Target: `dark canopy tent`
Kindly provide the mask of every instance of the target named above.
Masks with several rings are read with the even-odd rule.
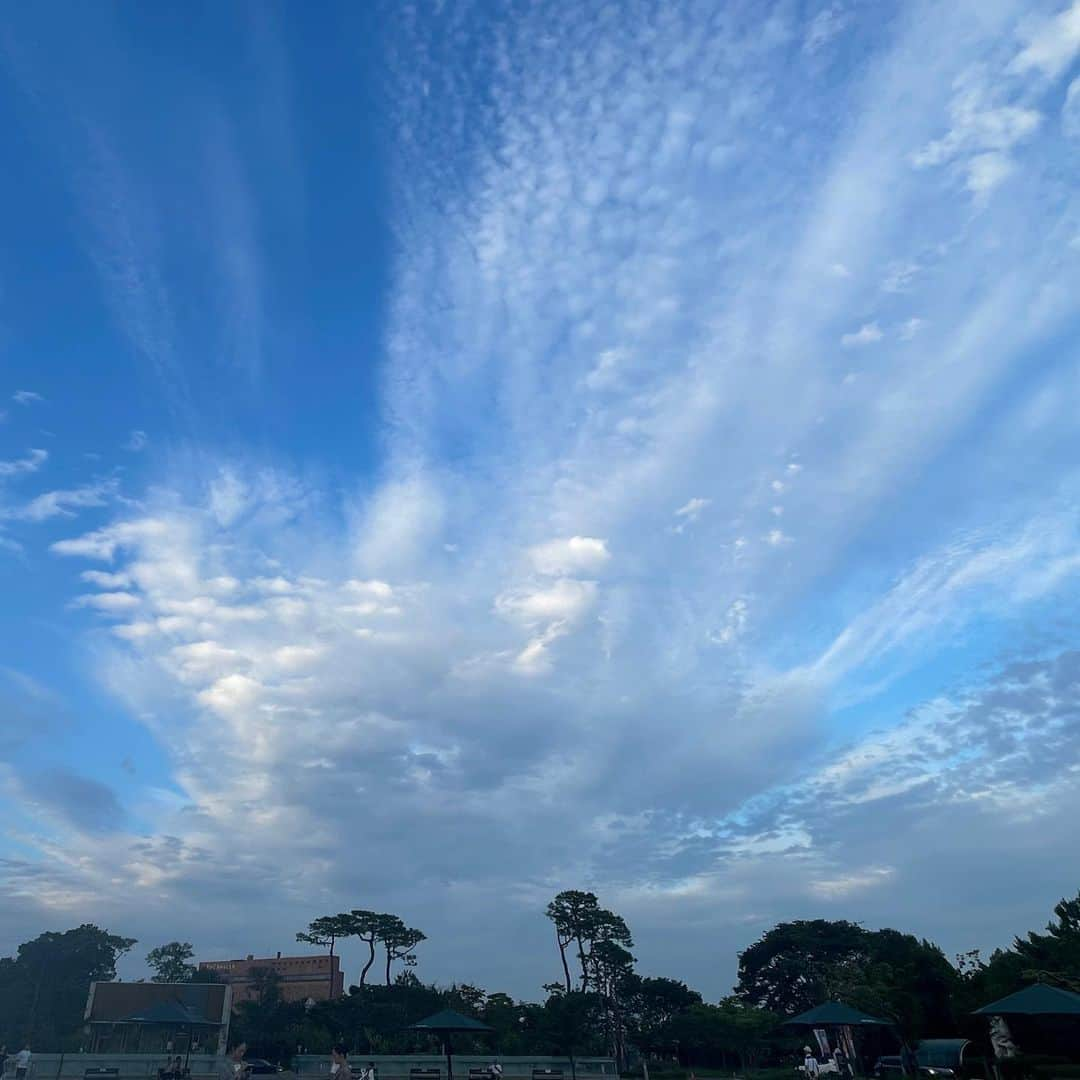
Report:
[[[829,1028],[857,1028],[877,1030],[893,1027],[890,1021],[875,1017],[840,1002],[825,1002],[784,1021],[782,1026],[791,1027],[803,1027],[812,1029]],[[856,1059],[852,1061],[852,1066],[856,1065],[859,1059],[865,1059],[867,1048],[865,1044],[861,1047],[853,1041],[852,1049],[856,1051]]]
[[[184,1065],[186,1070],[189,1062],[191,1037],[196,1027],[210,1028],[214,1026],[207,1023],[206,1018],[196,1009],[177,1000],[154,1003],[145,1008],[132,1013],[122,1018],[121,1023],[128,1023],[148,1025],[165,1025],[176,1030],[186,1032],[188,1039],[185,1051]]]
[[[207,1024],[206,1019],[196,1010],[178,1001],[156,1003],[123,1017],[121,1022],[151,1024]]]
[[[474,1019],[451,1010],[443,1010],[409,1026],[409,1030],[426,1033],[439,1037],[443,1045],[447,1062],[447,1080],[453,1080],[451,1035],[455,1033],[482,1034],[491,1034],[494,1029]]]
[[[1080,994],[1043,983],[1036,983],[985,1006],[975,1011],[975,1015],[999,1015],[1008,1016],[1015,1015],[1038,1016],[1080,1016]]]
[[[1080,993],[1042,983],[1036,983],[978,1009],[974,1013],[990,1019],[993,1040],[994,1017],[999,1017],[1007,1023],[1007,1033],[1021,1053],[1025,1051],[1056,1055],[1075,1061],[1080,1059]]]
[[[865,1026],[869,1025],[892,1026],[890,1021],[877,1018],[839,1002],[827,1002],[798,1015],[787,1019],[783,1022],[785,1026],[801,1026],[813,1028],[832,1026]]]

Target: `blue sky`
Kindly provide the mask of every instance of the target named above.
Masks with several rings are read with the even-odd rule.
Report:
[[[421,973],[532,995],[556,971],[542,906],[561,887],[590,887],[629,918],[643,971],[680,976],[715,997],[731,986],[737,950],[780,918],[827,916],[910,929],[956,951],[1005,943],[1080,884],[1073,832],[1078,796],[1080,384],[1080,2],[748,3],[503,4],[433,2],[404,5],[40,5],[14,12],[0,34],[0,125],[10,166],[0,174],[0,713],[0,947],[89,918],[152,945],[180,936],[207,959],[285,948],[310,916],[354,906],[395,910],[427,932]]]

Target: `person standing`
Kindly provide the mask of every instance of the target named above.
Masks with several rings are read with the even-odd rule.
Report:
[[[28,1042],[24,1046],[15,1056],[15,1074],[16,1080],[26,1080],[30,1072],[32,1061],[32,1053]]]
[[[834,1059],[840,1080],[849,1080],[850,1072],[850,1064],[846,1053],[842,1045],[839,1042],[834,1052]]]
[[[915,1080],[919,1077],[920,1070],[918,1061],[915,1053],[909,1044],[905,1040],[901,1050],[901,1064],[904,1075]]]
[[[220,1067],[218,1072],[219,1080],[248,1080],[251,1070],[250,1066],[245,1063],[244,1059],[247,1047],[244,1041],[236,1045]]]
[[[808,1045],[803,1047],[804,1055],[803,1069],[806,1077],[816,1079],[819,1075],[819,1064],[817,1059],[812,1052]]]
[[[333,1045],[331,1053],[331,1063],[329,1072],[331,1080],[350,1080],[350,1073],[347,1054],[347,1049],[342,1043]]]

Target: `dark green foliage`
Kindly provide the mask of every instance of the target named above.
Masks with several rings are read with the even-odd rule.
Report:
[[[951,1034],[957,1025],[952,1001],[961,977],[936,945],[890,929],[870,931],[856,924],[843,921],[812,920],[778,924],[741,955],[736,995],[744,1002],[788,1017],[828,1000],[836,1000],[896,1023],[905,1037],[913,1039]]]
[[[0,959],[0,1041],[10,1046],[29,1040],[33,1048],[64,1050],[77,1049],[90,982],[114,979],[116,960],[136,944],[134,939],[115,936],[88,923],[64,932],[48,932],[20,946],[16,957]]]
[[[181,983],[191,981],[196,969],[190,962],[195,954],[191,943],[174,941],[151,950],[146,956],[147,964],[155,973],[152,981],[164,983]]]

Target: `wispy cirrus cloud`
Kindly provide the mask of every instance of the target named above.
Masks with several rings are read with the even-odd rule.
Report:
[[[43,449],[30,449],[23,458],[0,460],[0,477],[10,477],[37,472],[45,463],[48,459],[48,452]]]
[[[958,883],[948,834],[961,820],[972,845],[1000,832],[1012,860],[1032,837],[1016,795],[1053,752],[1046,789],[1068,794],[1071,650],[1045,643],[1028,671],[1006,659],[979,674],[977,660],[1030,649],[1024,626],[1076,592],[1075,477],[1059,452],[1073,432],[1075,389],[1059,356],[1042,352],[1077,315],[1067,289],[1073,209],[1046,195],[1063,136],[1041,118],[1038,90],[1057,61],[1025,62],[1024,4],[913,6],[882,27],[857,9],[827,4],[797,19],[791,7],[638,3],[616,10],[504,11],[479,22],[465,5],[448,6],[433,24],[405,11],[385,47],[392,78],[394,269],[386,327],[380,472],[336,489],[287,468],[204,457],[194,476],[177,472],[96,529],[54,542],[54,554],[81,561],[80,607],[102,616],[93,668],[165,749],[179,796],[147,805],[147,836],[112,827],[93,836],[94,860],[71,860],[86,838],[33,838],[48,873],[16,867],[10,888],[60,906],[94,894],[138,920],[192,895],[227,928],[254,873],[280,902],[266,929],[313,903],[291,883],[302,865],[330,904],[357,894],[447,924],[457,897],[490,929],[570,880],[590,883],[627,905],[647,962],[680,954],[675,915],[691,915],[734,946],[767,919],[859,905],[889,921],[916,913],[920,932],[964,933],[948,915],[917,908],[928,864]],[[866,79],[842,80],[825,60],[838,25],[864,49]],[[685,946],[686,975],[719,992],[714,966]],[[849,382],[845,346],[872,345],[873,366]],[[361,870],[390,864],[410,837],[410,881]],[[979,934],[996,932],[986,902],[964,907]],[[971,874],[990,894],[1002,867],[973,860]],[[232,269],[241,296],[258,281],[242,258]],[[1065,811],[1041,802],[1060,844]],[[1010,199],[997,199],[999,165],[1010,169]],[[350,808],[365,806],[362,837]]]

